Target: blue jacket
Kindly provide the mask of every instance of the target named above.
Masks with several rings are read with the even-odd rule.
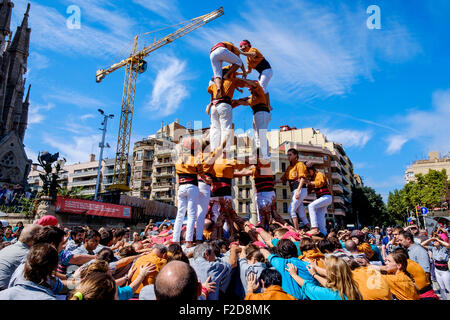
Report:
[[[339,292],[332,289],[323,287],[313,282],[313,281],[308,280],[303,283],[303,284],[302,288],[303,292],[308,299],[313,300],[343,300],[340,295]],[[345,297],[345,300],[347,300],[347,297]]]
[[[272,254],[268,256],[268,260],[273,267],[282,274],[282,289],[297,299],[302,300],[306,300],[307,298],[299,284],[291,277],[288,271],[286,271],[287,263],[291,263],[297,267],[297,274],[305,280],[310,280],[317,284],[317,281],[313,278],[309,272],[306,267],[309,263],[301,260],[297,258],[293,258],[285,259],[277,255]]]
[[[56,296],[54,294],[50,289],[37,284],[31,281],[23,279],[19,279],[21,280],[17,280],[15,286],[11,287],[0,292],[0,300],[56,300]]]

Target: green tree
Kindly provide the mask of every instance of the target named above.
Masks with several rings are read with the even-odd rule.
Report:
[[[390,218],[395,220],[398,223],[405,221],[408,211],[416,212],[415,211],[416,206],[424,206],[430,209],[437,206],[440,207],[445,193],[445,181],[447,178],[446,170],[444,169],[440,171],[430,170],[426,175],[418,174],[415,176],[415,180],[408,183],[400,190],[395,189],[393,192],[390,192],[388,202],[388,211]]]
[[[381,195],[376,193],[374,189],[366,186],[362,187],[359,186],[352,188],[352,207],[355,219],[357,214],[360,225],[367,226],[382,225],[388,223],[389,217],[385,203],[384,203]]]

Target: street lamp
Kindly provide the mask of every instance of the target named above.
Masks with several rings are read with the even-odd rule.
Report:
[[[101,163],[103,159],[103,150],[106,146],[108,148],[110,147],[108,143],[105,146],[105,138],[107,127],[107,122],[108,118],[113,119],[114,115],[113,114],[105,115],[104,111],[102,109],[98,109],[98,111],[104,118],[102,123],[101,123],[104,127],[99,129],[103,132],[102,136],[102,140],[99,144],[100,150],[99,162],[97,176],[95,193],[94,200],[98,200],[98,195],[100,180]]]

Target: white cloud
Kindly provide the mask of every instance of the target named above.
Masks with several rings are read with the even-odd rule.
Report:
[[[57,90],[62,93],[53,93],[44,95],[44,99],[47,100],[55,101],[68,104],[77,106],[81,108],[96,108],[101,107],[105,105],[105,103],[95,98],[90,97],[74,91],[64,90]]]
[[[396,116],[397,125],[404,134],[391,136],[388,139],[388,143],[387,153],[391,154],[400,151],[405,142],[409,140],[414,140],[421,143],[426,151],[436,150],[443,153],[450,152],[450,128],[449,124],[450,114],[450,89],[448,90],[438,90],[433,93],[432,98],[432,110],[412,110],[403,115]]]
[[[151,98],[146,107],[149,111],[155,111],[150,115],[153,116],[162,117],[170,115],[176,112],[180,105],[183,99],[187,98],[189,95],[188,91],[183,82],[186,78],[183,74],[185,73],[186,65],[185,61],[182,61],[174,57],[164,56],[162,59],[165,68],[159,69],[153,87]]]
[[[356,147],[357,148],[363,148],[372,137],[372,131],[362,131],[346,129],[339,129],[335,130],[327,129],[323,129],[323,131],[329,141],[337,142],[342,144],[346,148]]]
[[[400,151],[402,147],[408,140],[405,136],[399,135],[392,135],[387,138],[388,143],[388,147],[387,148],[386,153],[391,154],[392,154],[396,153]]]
[[[30,125],[34,124],[41,123],[45,118],[46,111],[53,109],[55,105],[53,103],[49,103],[45,105],[36,104],[32,102],[30,102],[29,112],[28,117],[28,124]]]
[[[117,10],[108,10],[95,3],[80,0],[79,3],[70,1],[70,4],[80,5],[81,9],[81,29],[71,29],[67,28],[66,20],[71,16],[65,12],[66,8],[46,6],[38,3],[32,0],[29,19],[29,25],[32,29],[31,44],[35,49],[50,50],[66,55],[73,56],[88,56],[103,57],[108,60],[117,59],[117,55],[126,47],[130,47],[130,40],[135,35],[130,31],[133,24],[132,20],[125,17],[122,12],[117,12]],[[26,1],[18,2],[16,0],[12,20],[12,26],[21,24],[27,3]],[[100,23],[104,28],[95,26]],[[105,31],[104,26],[108,27]]]
[[[182,17],[180,12],[178,8],[178,1],[156,0],[150,0],[152,1],[144,0],[133,0],[133,2],[140,5],[145,8],[170,21],[181,21]]]
[[[79,119],[84,120],[92,118],[95,118],[95,115],[93,114],[85,114],[79,117],[81,118]]]
[[[94,154],[98,154],[98,145],[101,140],[101,135],[97,134],[92,135],[88,136],[79,136],[77,135],[70,138],[68,136],[60,138],[43,134],[43,142],[50,146],[54,148],[53,152],[59,152],[61,156],[66,158],[68,164],[71,164],[81,162],[85,162],[89,160],[89,155],[93,153]]]

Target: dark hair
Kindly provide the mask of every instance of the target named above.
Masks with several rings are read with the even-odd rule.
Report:
[[[337,237],[329,237],[327,240],[334,246],[334,250],[338,249],[342,249],[342,245]]]
[[[88,230],[90,231],[86,232],[85,239],[90,240],[96,237],[101,238],[101,236],[99,232],[95,230]]]
[[[270,233],[274,234],[273,233],[276,229],[280,228],[279,225],[275,224],[270,224],[268,228]]]
[[[301,239],[299,246],[301,252],[303,253],[306,251],[315,249],[315,244],[313,240],[309,238],[305,238]]]
[[[298,156],[298,150],[294,148],[290,148],[287,152],[289,153],[290,152],[297,156]]]
[[[261,273],[259,279],[260,280],[264,281],[264,284],[265,288],[275,285],[281,286],[282,284],[282,278],[281,274],[277,270],[266,268]]]
[[[287,239],[282,239],[280,240],[279,240],[276,246],[276,250],[277,252],[282,258],[287,259],[294,257],[298,257],[298,251],[296,246],[291,240]]]
[[[166,284],[164,279],[168,276],[164,271],[164,269],[170,267],[170,264],[177,263],[173,261],[163,267],[163,268],[158,274],[155,280],[154,287],[155,295],[157,300],[185,301],[188,300],[197,300],[198,296],[198,279],[197,275],[195,271],[189,264],[183,262],[176,262],[178,263],[184,263],[187,269],[187,274],[182,277],[181,276],[177,277],[177,281],[173,281],[173,285]]]
[[[265,261],[265,257],[264,256],[260,251],[261,250],[252,250],[246,254],[246,259],[249,260],[253,258],[254,258],[256,262],[263,262]]]
[[[138,254],[132,246],[128,245],[127,245],[118,250],[118,255],[122,258],[128,257],[130,256],[134,256]]]
[[[317,246],[319,250],[323,253],[332,253],[336,249],[334,243],[333,243],[327,239],[326,239],[319,241]]]
[[[252,241],[248,233],[244,232],[245,231],[241,231],[237,234],[238,236],[238,240],[240,244],[241,245],[245,246],[249,244]]]
[[[101,232],[100,237],[100,244],[104,246],[108,246],[110,242],[113,238],[113,234],[112,231],[108,230],[109,231],[105,231]]]
[[[402,235],[405,239],[409,239],[411,243],[414,243],[414,237],[412,233],[407,231],[403,231],[405,230],[399,232],[399,235]]]
[[[175,260],[182,261],[189,264],[189,260],[186,255],[183,251],[181,245],[175,243],[171,243],[167,248],[168,254],[167,262],[173,261]]]
[[[406,254],[407,259],[409,259],[409,255],[407,250],[406,249],[402,247],[400,247],[396,248],[393,252],[399,252],[404,254],[405,256]]]
[[[77,236],[78,234],[85,233],[85,231],[82,227],[78,226],[76,226],[70,231],[70,235],[72,239],[73,238]]]
[[[104,260],[108,262],[109,263],[113,262],[115,260],[114,253],[110,248],[104,247],[97,253],[97,259],[100,260]]]
[[[56,249],[59,245],[64,239],[65,234],[63,230],[57,227],[53,226],[46,226],[42,228],[41,229],[36,235],[34,244],[44,243],[53,244]]]
[[[47,286],[47,282],[48,277],[52,275],[53,271],[57,268],[58,262],[58,253],[56,249],[52,244],[46,243],[40,243],[32,246],[27,256],[24,271],[24,277],[28,280],[40,285]]]
[[[400,270],[404,272],[413,282],[415,282],[414,279],[411,274],[407,271],[407,266],[408,264],[407,259],[408,261],[408,256],[409,255],[405,254],[405,251],[399,250],[395,250],[391,253],[392,257],[396,263],[401,265],[401,266]]]
[[[114,237],[117,238],[121,238],[119,237],[125,236],[126,232],[124,229],[120,229],[114,232]]]

